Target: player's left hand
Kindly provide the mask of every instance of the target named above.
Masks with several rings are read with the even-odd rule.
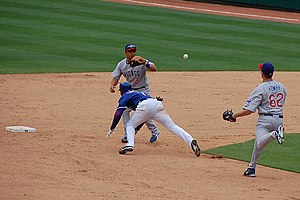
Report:
[[[223,112],[223,118],[225,121],[236,122],[236,118],[233,117],[233,113],[234,114],[232,110],[227,110]]]
[[[130,66],[133,67],[140,65],[145,65],[147,61],[147,60],[140,56],[135,56],[131,59],[130,64]]]
[[[112,134],[114,130],[109,129],[108,134],[107,132],[107,137],[108,137]]]

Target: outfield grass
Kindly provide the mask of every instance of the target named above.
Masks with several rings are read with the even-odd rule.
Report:
[[[299,155],[300,149],[299,142],[300,144],[300,134],[285,134],[285,143],[281,145],[278,144],[276,140],[272,141],[264,150],[258,163],[258,164],[275,168],[282,169],[294,172],[300,173],[300,159]],[[255,140],[252,140],[242,143],[225,146],[220,147],[204,151],[205,153],[210,154],[221,156],[228,158],[250,162],[251,157],[253,149],[254,141]]]
[[[277,70],[300,71],[300,25],[258,20],[245,19],[187,12],[168,9],[121,4],[96,0],[83,1],[77,0],[53,0],[49,1],[35,0],[20,1],[16,0],[2,0],[0,10],[0,73],[32,73],[65,72],[112,71],[118,61],[124,57],[123,48],[126,43],[136,43],[139,49],[138,53],[145,57],[149,58],[156,63],[160,71],[166,70],[179,71],[220,70],[257,70],[257,64],[266,61],[272,62]],[[182,58],[182,54],[186,52],[191,56],[186,62]]]

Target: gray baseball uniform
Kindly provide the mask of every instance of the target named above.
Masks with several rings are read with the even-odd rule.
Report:
[[[112,73],[112,77],[117,80],[119,81],[119,80],[122,74],[131,85],[133,90],[136,91],[143,92],[146,94],[150,95],[149,82],[149,81],[146,75],[147,67],[143,65],[139,65],[135,67],[130,67],[130,64],[128,63],[126,58],[122,59],[117,65],[115,69]],[[153,121],[154,120],[148,120],[147,122],[146,120],[146,125],[153,135],[157,135],[159,134],[159,130]],[[122,116],[122,120],[124,127],[126,133],[126,125],[130,119],[130,113],[131,109],[127,108],[124,112]]]
[[[279,126],[283,124],[283,109],[287,93],[284,85],[277,81],[273,80],[271,81],[263,82],[256,87],[251,93],[249,98],[243,108],[244,109],[255,112],[257,108],[259,117],[257,122],[256,131],[256,138],[252,155],[251,161],[248,168],[255,168],[258,160],[262,152],[264,147],[277,137],[275,137],[275,131]]]

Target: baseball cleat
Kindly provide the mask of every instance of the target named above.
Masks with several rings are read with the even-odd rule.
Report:
[[[128,143],[127,136],[124,136],[121,140],[122,143]]]
[[[119,153],[122,154],[126,154],[128,152],[132,152],[134,148],[135,147],[129,146],[125,146],[119,150]]]
[[[199,157],[201,153],[200,147],[198,145],[196,140],[194,140],[196,139],[192,140],[191,147],[197,157]]]
[[[150,139],[151,144],[152,143],[156,141],[160,133],[159,131],[157,134],[153,134]]]
[[[244,172],[244,176],[252,177],[256,177],[255,172],[255,168],[249,168]]]
[[[284,129],[283,125],[280,125],[276,131],[275,130],[275,134],[277,141],[279,144],[283,144],[284,140]]]

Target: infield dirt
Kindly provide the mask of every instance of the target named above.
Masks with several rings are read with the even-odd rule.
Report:
[[[82,73],[75,74],[4,75],[0,75],[0,99],[1,103],[0,138],[0,199],[198,199],[300,199],[299,174],[266,167],[258,166],[256,178],[247,178],[242,175],[248,163],[234,160],[217,158],[203,154],[199,157],[195,156],[191,150],[181,139],[170,133],[160,125],[161,135],[156,143],[149,143],[150,134],[145,126],[137,135],[135,151],[129,155],[119,155],[118,151],[123,145],[120,141],[123,134],[123,129],[120,123],[110,139],[105,137],[110,126],[119,96],[109,92],[110,73]],[[194,136],[203,150],[223,145],[231,144],[253,139],[257,114],[239,119],[237,123],[225,123],[221,116],[224,109],[231,108],[235,110],[241,109],[251,90],[261,81],[260,72],[256,72],[163,72],[147,73],[151,83],[151,95],[164,97],[164,104],[168,112],[175,122]],[[299,125],[300,102],[299,91],[299,72],[275,72],[275,78],[286,85],[288,93],[284,116],[285,126],[288,133],[300,132]],[[36,128],[37,133],[13,133],[5,131],[5,127],[12,125],[24,125]]]
[[[209,155],[202,154],[199,158],[195,157],[190,148],[180,139],[159,125],[161,135],[156,143],[149,143],[150,133],[145,127],[137,134],[135,151],[130,155],[119,155],[117,150],[124,145],[120,142],[124,129],[119,125],[111,138],[105,138],[116,108],[119,95],[109,93],[110,73],[82,73],[76,74],[4,75],[0,75],[0,151],[0,199],[148,199],[292,199],[300,199],[300,174],[264,167],[258,165],[256,178],[247,178],[242,175],[248,163],[224,158],[213,158]],[[259,72],[157,72],[148,74],[151,84],[151,95],[164,97],[164,104],[168,112],[175,122],[193,135],[198,141],[203,150],[219,146],[241,142],[254,138],[254,132],[257,116],[256,114],[239,119],[237,123],[227,123],[222,120],[221,115],[224,109],[231,108],[235,110],[241,109],[251,90],[261,81]],[[288,92],[284,115],[285,126],[287,133],[300,133],[299,123],[300,103],[299,89],[300,72],[275,72],[275,78],[286,85]],[[280,18],[288,17],[300,20],[300,13],[291,13],[206,4],[173,0],[150,0],[146,2],[169,4],[183,6],[190,5],[206,9],[215,9],[233,12],[241,12],[260,15],[263,11],[264,15]],[[37,128],[37,133],[13,133],[5,131],[5,127],[12,125],[24,125]]]

